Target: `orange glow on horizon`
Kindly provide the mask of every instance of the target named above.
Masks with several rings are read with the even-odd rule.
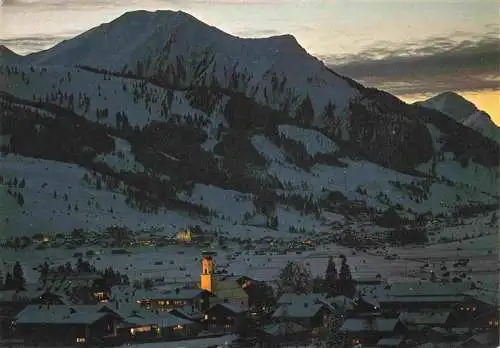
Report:
[[[484,111],[490,115],[493,122],[498,126],[500,126],[500,90],[487,90],[483,91],[468,91],[458,92],[456,93],[462,96],[469,101],[476,105],[477,108]],[[412,103],[417,101],[421,101],[432,97],[432,95],[418,94],[414,94],[410,95],[403,95],[397,96],[407,103]]]

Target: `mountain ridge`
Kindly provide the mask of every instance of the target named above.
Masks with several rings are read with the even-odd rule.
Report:
[[[414,104],[439,111],[445,114],[460,123],[483,134],[483,135],[500,143],[500,128],[492,120],[490,115],[484,111],[479,109],[471,102],[455,92],[444,92],[428,99],[424,101],[415,102]]]
[[[164,227],[198,224],[248,233],[282,233],[301,230],[313,231],[332,223],[331,214],[343,215],[344,228],[359,229],[358,223],[395,228],[400,225],[416,229],[422,216],[437,216],[441,219],[487,211],[498,202],[497,181],[498,145],[438,111],[407,104],[385,92],[365,87],[326,68],[320,61],[298,49],[292,36],[278,36],[273,43],[225,36],[221,41],[201,40],[217,31],[201,22],[195,22],[193,31],[176,32],[176,27],[162,27],[162,23],[171,19],[192,25],[191,17],[171,12],[167,14],[144,12],[124,14],[112,27],[100,26],[48,50],[22,58],[15,64],[0,64],[0,76],[9,83],[0,87],[2,108],[1,148],[6,160],[2,189],[23,205],[7,207],[17,212],[5,228],[31,231],[29,224],[55,229],[57,219],[62,219],[64,228],[103,227],[119,223],[138,229],[160,224]],[[100,49],[120,36],[133,42],[133,37],[125,35],[141,26],[148,21],[150,31],[141,32],[131,50],[137,57],[124,56],[111,45],[97,57]],[[23,189],[12,183],[24,175],[27,182]],[[91,47],[89,55],[75,57],[75,52]],[[241,59],[233,55],[242,45],[246,47]],[[254,63],[251,54],[262,58],[263,64]],[[155,38],[157,34],[165,38],[159,44]],[[131,65],[123,70],[124,61]],[[54,172],[55,181],[47,173]]]

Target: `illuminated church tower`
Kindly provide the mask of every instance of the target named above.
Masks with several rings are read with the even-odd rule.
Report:
[[[200,288],[208,291],[215,294],[215,263],[213,257],[217,254],[214,252],[207,251],[202,253],[203,258],[202,259],[202,272],[200,278]]]

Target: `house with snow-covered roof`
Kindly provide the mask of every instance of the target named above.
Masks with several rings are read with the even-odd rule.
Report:
[[[462,293],[465,297],[464,301],[454,306],[452,311],[461,327],[471,327],[481,329],[499,329],[499,317],[498,313],[500,313],[499,294],[497,291],[488,289],[473,289]]]
[[[156,290],[136,289],[132,287],[120,285],[111,288],[111,301],[131,302],[139,304],[143,307],[154,310],[169,311],[177,308],[182,309],[190,313],[201,313],[209,307],[211,294],[205,290],[197,288],[179,288],[164,290]]]
[[[126,306],[122,306],[118,311],[123,319],[118,328],[121,337],[128,339],[150,339],[164,337],[170,338],[195,336],[201,331],[201,325],[195,321],[173,315],[172,313],[145,309],[139,306],[133,304]]]
[[[14,317],[15,336],[25,338],[37,343],[54,344],[69,344],[73,345],[78,344],[94,344],[102,339],[110,337],[116,337],[117,333],[117,326],[121,319],[120,315],[108,307],[103,305],[98,306],[94,305],[82,305],[78,306],[64,305],[29,305]]]
[[[247,309],[237,304],[229,303],[216,303],[204,312],[203,325],[206,330],[217,332],[237,332],[241,330],[245,327],[245,317]]]
[[[407,282],[395,283],[390,286],[384,294],[380,294],[377,299],[381,306],[386,311],[398,312],[403,311],[439,310],[449,310],[466,300],[465,292],[473,288],[473,282],[444,283],[440,283],[428,281],[421,281],[417,282]]]
[[[274,347],[281,346],[287,342],[302,341],[310,336],[310,330],[296,323],[292,322],[280,322],[262,326],[264,327],[256,329],[256,336],[259,343],[264,347]]]
[[[370,345],[374,345],[380,340],[385,338],[404,337],[408,329],[398,318],[366,317],[368,318],[346,318],[339,331],[345,334],[348,343],[353,345],[360,344],[368,346]]]
[[[499,347],[500,343],[499,334],[498,336],[498,331],[491,331],[489,332],[485,332],[477,334],[463,341],[460,345],[460,347],[467,348],[482,348]]]
[[[271,316],[275,322],[293,322],[302,326],[310,330],[326,326],[331,315],[339,311],[339,310],[321,295],[312,293],[304,294],[284,293],[277,301],[278,307]]]

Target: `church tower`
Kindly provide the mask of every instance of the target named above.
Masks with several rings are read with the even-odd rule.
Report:
[[[208,291],[215,294],[215,267],[214,256],[217,254],[214,252],[207,251],[202,253],[202,272],[200,278],[200,288]]]

